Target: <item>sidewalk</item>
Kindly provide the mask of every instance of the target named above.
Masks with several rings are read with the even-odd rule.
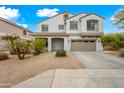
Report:
[[[117,87],[124,87],[124,69],[77,69],[73,70],[67,69],[53,69],[55,70],[50,70],[39,75],[33,78],[23,82],[13,87],[16,88],[87,88],[104,87],[112,87],[110,88]]]

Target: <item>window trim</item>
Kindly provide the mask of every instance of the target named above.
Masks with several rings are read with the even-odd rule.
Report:
[[[79,22],[77,21],[70,21],[70,30],[79,30]],[[72,28],[71,26],[71,22],[77,22],[77,28]]]
[[[98,20],[87,20],[87,31],[98,31],[99,30],[99,26],[98,25],[99,25],[99,21]],[[92,27],[90,22],[92,22]],[[93,27],[93,25],[95,26]],[[90,23],[90,24],[89,24]],[[95,24],[95,25],[94,24]],[[89,26],[90,25],[90,26]],[[94,28],[94,29],[93,29]]]
[[[66,30],[65,29],[65,25],[63,24],[59,24],[58,26],[58,30]],[[62,27],[64,28],[60,29],[61,27],[59,26],[64,26]]]
[[[42,24],[41,27],[41,31],[48,31],[49,29],[49,25],[47,24]],[[47,30],[43,30],[43,26],[47,26]]]

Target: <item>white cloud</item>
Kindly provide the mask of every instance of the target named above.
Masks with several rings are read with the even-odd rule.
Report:
[[[112,21],[116,20],[115,19],[113,15],[110,19]]]
[[[25,28],[29,27],[28,26],[28,24],[24,24],[16,23],[19,25]]]
[[[13,20],[17,18],[20,14],[19,15],[19,10],[17,9],[5,8],[7,7],[3,6],[1,7],[0,8],[0,17],[2,17],[9,20]]]
[[[37,13],[36,13],[38,17],[51,17],[58,14],[59,9],[53,8],[55,9],[49,9],[45,8],[43,9],[37,10]]]

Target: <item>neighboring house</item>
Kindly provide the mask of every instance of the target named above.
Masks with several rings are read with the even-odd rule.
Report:
[[[56,15],[38,23],[38,32],[33,33],[33,35],[36,39],[36,37],[41,37],[41,36],[47,40],[47,44],[46,44],[48,51],[54,51],[60,49],[64,49],[67,51],[102,51],[103,49],[101,42],[101,37],[103,34],[103,22],[104,18],[94,13],[83,13],[76,15],[74,15],[68,12],[63,12],[63,13]]]
[[[7,48],[7,46],[5,40],[3,40],[1,39],[3,35],[4,36],[9,35],[13,35],[18,36],[24,39],[31,39],[32,37],[33,36],[29,35],[33,33],[27,29],[12,22],[0,17],[0,46],[0,50],[6,50]]]

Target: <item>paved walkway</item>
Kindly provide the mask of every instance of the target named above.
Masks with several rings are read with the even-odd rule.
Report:
[[[58,69],[50,70],[39,75],[33,78],[23,82],[13,87],[20,88],[57,88],[94,88],[96,87],[101,88],[124,88],[124,58],[116,57],[106,54],[98,52],[74,52],[73,54],[79,59],[81,63],[85,65],[86,69],[77,69],[73,70],[69,69]]]
[[[103,87],[110,88],[108,87],[113,88],[124,87],[124,69],[79,69],[75,70],[63,69],[59,69],[55,70],[50,70],[39,75],[33,78],[23,82],[13,87],[18,88],[94,88],[98,87],[105,88]]]

